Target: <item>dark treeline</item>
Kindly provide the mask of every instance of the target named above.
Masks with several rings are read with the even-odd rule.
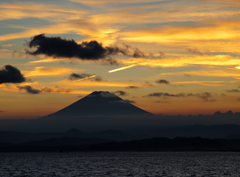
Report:
[[[172,139],[167,138],[163,137],[159,137],[148,139],[136,140],[120,142],[113,141],[96,138],[76,138],[66,137],[64,138],[55,138],[39,141],[34,141],[22,143],[12,144],[14,143],[0,143],[0,152],[68,152],[75,151],[84,152],[107,151],[240,151],[240,139],[210,139],[197,137],[187,138],[183,137],[179,137]]]

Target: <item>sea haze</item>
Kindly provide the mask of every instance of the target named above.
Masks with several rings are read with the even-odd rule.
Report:
[[[0,176],[23,176],[27,177],[44,176],[53,177],[51,176],[66,177],[79,176],[84,177],[95,176],[99,177],[106,176],[131,176],[138,177],[147,176],[151,177],[162,176],[168,177],[173,176],[192,176],[196,177],[205,176],[239,176],[240,172],[240,152],[116,152],[118,153],[110,152],[101,153],[97,152],[95,153],[0,153]]]
[[[64,132],[72,128],[76,128],[84,132],[88,132],[105,131],[109,129],[122,131],[133,134],[150,134],[154,136],[165,136],[170,138],[178,136],[183,136],[187,137],[197,136],[209,138],[222,138],[231,134],[239,134],[240,130],[238,126],[240,118],[240,112],[233,113],[231,110],[225,113],[218,112],[212,115],[184,116],[164,116],[152,114],[132,104],[131,100],[124,100],[113,93],[105,91],[95,91],[64,108],[51,114],[35,119],[0,119],[0,131],[13,131],[33,133],[52,132],[50,133]],[[220,123],[223,126],[215,126]]]

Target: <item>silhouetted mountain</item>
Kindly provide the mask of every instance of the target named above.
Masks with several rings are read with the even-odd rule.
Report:
[[[118,117],[147,116],[152,116],[154,115],[150,113],[133,105],[132,104],[109,92],[99,91],[95,91],[85,97],[70,105],[52,114],[39,118],[40,119],[71,119],[85,117]]]

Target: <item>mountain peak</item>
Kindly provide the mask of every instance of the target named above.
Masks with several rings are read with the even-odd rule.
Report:
[[[107,91],[95,91],[93,92],[86,97],[90,97],[97,96],[104,97],[119,97],[114,94]]]

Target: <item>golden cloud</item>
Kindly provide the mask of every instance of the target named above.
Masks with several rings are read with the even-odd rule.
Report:
[[[96,0],[71,0],[69,1],[81,3],[89,5],[104,5],[110,3],[146,3],[146,1],[144,0],[114,0],[116,1],[108,0],[100,0],[102,1]],[[148,0],[148,2],[154,2],[157,0]],[[160,0],[158,1],[162,1],[164,0]]]
[[[61,75],[70,74],[73,72],[77,71],[81,71],[79,69],[75,69],[59,67],[50,67],[38,66],[40,67],[35,67],[34,70],[30,71],[22,71],[22,73],[23,73],[25,77],[30,77],[47,76],[57,76]]]
[[[38,86],[37,87],[38,83],[22,83],[18,85],[12,84],[7,84],[9,85],[3,84],[1,84],[0,87],[1,90],[13,92],[27,92],[23,89],[19,89],[19,87],[22,88],[20,87],[30,86],[34,89],[35,89],[39,90],[39,94],[41,93],[45,93],[64,94],[89,94],[92,92],[90,91],[78,90],[74,90],[63,87],[53,86],[48,86],[46,87],[42,86]]]
[[[231,4],[240,5],[240,1],[238,0],[227,0],[229,1],[223,0],[199,0],[204,2],[208,2],[211,3],[209,2],[213,3],[211,2],[220,3]]]
[[[222,86],[236,83],[236,81],[179,81],[175,82],[171,82],[171,84],[194,84],[208,86]]]
[[[236,23],[230,22],[232,23],[226,22],[221,22],[224,24],[217,26],[194,27],[174,26],[145,30],[141,30],[121,33],[122,37],[121,36],[121,40],[127,41],[142,42],[151,43],[149,42],[164,43],[168,43],[189,42],[198,41],[205,40],[203,41],[216,40],[220,40],[239,39],[239,30],[233,28],[236,27],[240,27],[239,22],[239,21],[234,22]]]
[[[72,88],[76,87],[78,88],[85,87],[126,87],[130,86],[129,84],[125,83],[109,82],[95,82],[87,80],[84,80],[80,82],[72,82],[68,80],[64,80],[60,81],[53,84],[61,86],[68,85],[68,87]],[[97,88],[93,88],[95,89]],[[139,86],[140,88],[140,85]]]
[[[64,22],[53,25],[45,26],[36,28],[28,29],[22,32],[2,35],[0,37],[0,41],[5,41],[14,39],[25,38],[29,38],[42,33],[56,35],[71,33],[75,33],[79,35],[88,36],[89,40],[93,39],[94,40],[101,41],[103,44],[108,45],[113,43],[116,41],[117,35],[115,35],[119,29],[119,27],[110,27],[102,25],[97,25],[83,22],[74,20],[75,21]]]
[[[204,70],[194,71],[182,72],[164,73],[158,74],[162,76],[173,75],[177,76],[181,75],[198,76],[205,76],[222,77],[232,77],[238,79],[240,79],[240,71],[239,71],[235,69],[230,70],[228,69],[224,70],[225,69],[221,70]]]
[[[55,5],[47,4],[27,3],[18,3],[12,4],[2,3],[4,4],[0,4],[0,11],[1,17],[0,15],[0,20],[13,19],[19,19],[32,17],[37,18],[46,18],[50,20],[56,21],[60,21],[60,19],[79,19],[82,15],[87,13],[86,11],[82,10],[81,11],[77,10],[63,8],[59,6]]]
[[[49,63],[54,62],[65,61],[65,59],[58,59],[54,58],[56,59],[52,58],[45,58],[47,59],[43,59],[32,61],[30,61],[29,64],[33,64],[44,63]]]
[[[6,49],[0,49],[0,54],[1,52],[0,58],[12,58],[12,52],[10,50]]]
[[[235,66],[240,65],[240,60],[238,57],[234,57],[227,55],[206,55],[202,56],[179,57],[171,58],[173,57],[158,59],[153,59],[147,58],[149,59],[143,58],[130,58],[126,60],[124,58],[118,61],[126,65],[136,64],[138,65],[154,67],[160,67],[164,68],[169,67],[180,67],[196,65],[205,65],[224,66]]]

